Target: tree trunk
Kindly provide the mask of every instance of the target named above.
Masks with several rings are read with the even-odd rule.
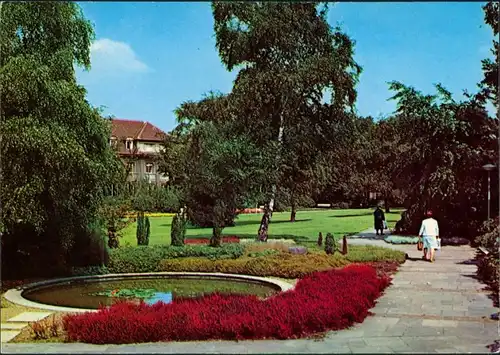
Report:
[[[390,213],[390,210],[389,201],[387,197],[384,200],[385,209],[385,213]]]
[[[295,200],[292,192],[291,203],[291,209],[290,222],[295,222],[296,218],[296,207]]]
[[[215,247],[220,247],[221,245],[221,236],[222,228],[217,227],[213,227],[213,234],[210,240],[210,246]]]
[[[262,242],[267,242],[268,236],[268,230],[271,220],[275,202],[276,191],[277,189],[276,183],[274,183],[271,188],[271,197],[268,204],[265,207],[264,213],[259,227],[257,239]],[[280,119],[280,125],[278,135],[278,142],[281,148],[283,138],[284,126],[284,117],[282,112]],[[275,160],[279,161],[280,155],[279,149]]]

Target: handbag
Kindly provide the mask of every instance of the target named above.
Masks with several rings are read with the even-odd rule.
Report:
[[[388,229],[388,226],[386,221],[384,219],[383,223],[383,227],[384,229]]]
[[[422,251],[423,249],[423,242],[421,238],[420,237],[417,243],[417,249],[418,251]]]

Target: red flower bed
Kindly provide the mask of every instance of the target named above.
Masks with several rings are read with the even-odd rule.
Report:
[[[281,339],[302,337],[314,333],[347,328],[356,322],[362,322],[382,291],[390,282],[390,278],[377,276],[377,272],[373,267],[364,265],[351,265],[339,270],[333,270],[313,273],[300,280],[294,289],[263,300],[253,296],[227,295],[214,294],[194,299],[176,299],[170,304],[157,303],[153,305],[124,303],[118,303],[109,308],[92,313],[69,315],[64,318],[67,340],[99,344],[115,344],[166,341],[179,341],[221,339],[259,339],[270,338]]]
[[[195,239],[185,239],[185,244],[208,244],[210,239],[208,238],[199,238]],[[227,237],[222,237],[222,242],[225,243],[239,243],[240,241],[240,239],[238,237],[234,236],[229,236]]]
[[[237,213],[242,214],[262,213],[264,212],[263,209],[259,208],[247,208],[240,210],[236,210]]]

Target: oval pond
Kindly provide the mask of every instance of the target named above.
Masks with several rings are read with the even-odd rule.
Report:
[[[63,284],[49,286],[23,292],[22,296],[30,301],[55,306],[90,309],[97,309],[101,305],[110,306],[117,300],[128,300],[136,302],[142,300],[150,304],[160,301],[167,303],[178,297],[197,297],[216,292],[227,294],[255,295],[263,298],[268,297],[280,291],[278,286],[257,281],[215,277],[163,276],[144,278],[129,278],[105,280],[91,280],[67,282]]]

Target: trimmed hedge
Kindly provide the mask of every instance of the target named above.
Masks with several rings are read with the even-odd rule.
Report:
[[[406,262],[405,253],[401,251],[382,247],[365,245],[350,245],[349,247],[348,254],[343,256],[345,258],[351,262],[355,263],[358,262],[371,262],[390,261],[394,261],[400,263]]]
[[[232,340],[239,339],[279,339],[296,338],[330,330],[344,329],[364,320],[385,287],[389,286],[390,278],[378,276],[375,269],[369,266],[352,265],[340,270],[333,270],[315,273],[299,281],[294,289],[263,300],[254,296],[226,295],[214,294],[194,299],[175,299],[172,304],[157,303],[149,306],[142,301],[139,305],[125,302],[116,304],[107,309],[102,309],[97,312],[71,315],[65,316],[63,320],[67,341],[72,341],[99,344],[114,344],[171,341],[184,341],[222,339]]]
[[[244,253],[244,246],[239,244],[224,244],[220,247],[216,248],[202,245],[177,247],[175,246],[148,246],[126,247],[111,250],[107,267],[110,273],[133,273],[162,271],[159,267],[160,261],[168,259],[191,257],[204,257],[210,259],[235,259],[241,257]]]
[[[72,268],[71,273],[72,276],[85,276],[102,275],[110,273],[107,267],[105,266],[90,266],[86,267],[76,267]]]
[[[417,244],[419,238],[417,237],[396,236],[395,236],[388,236],[384,238],[384,241],[391,244]]]
[[[343,258],[331,257],[324,255],[317,254],[303,255],[295,255],[284,253],[259,257],[247,257],[231,260],[212,260],[205,258],[183,258],[167,260],[163,260],[160,264],[160,271],[185,272],[216,272],[238,274],[243,274],[257,276],[272,276],[292,279],[304,277],[306,275],[318,271],[322,271],[347,265],[349,262]]]

